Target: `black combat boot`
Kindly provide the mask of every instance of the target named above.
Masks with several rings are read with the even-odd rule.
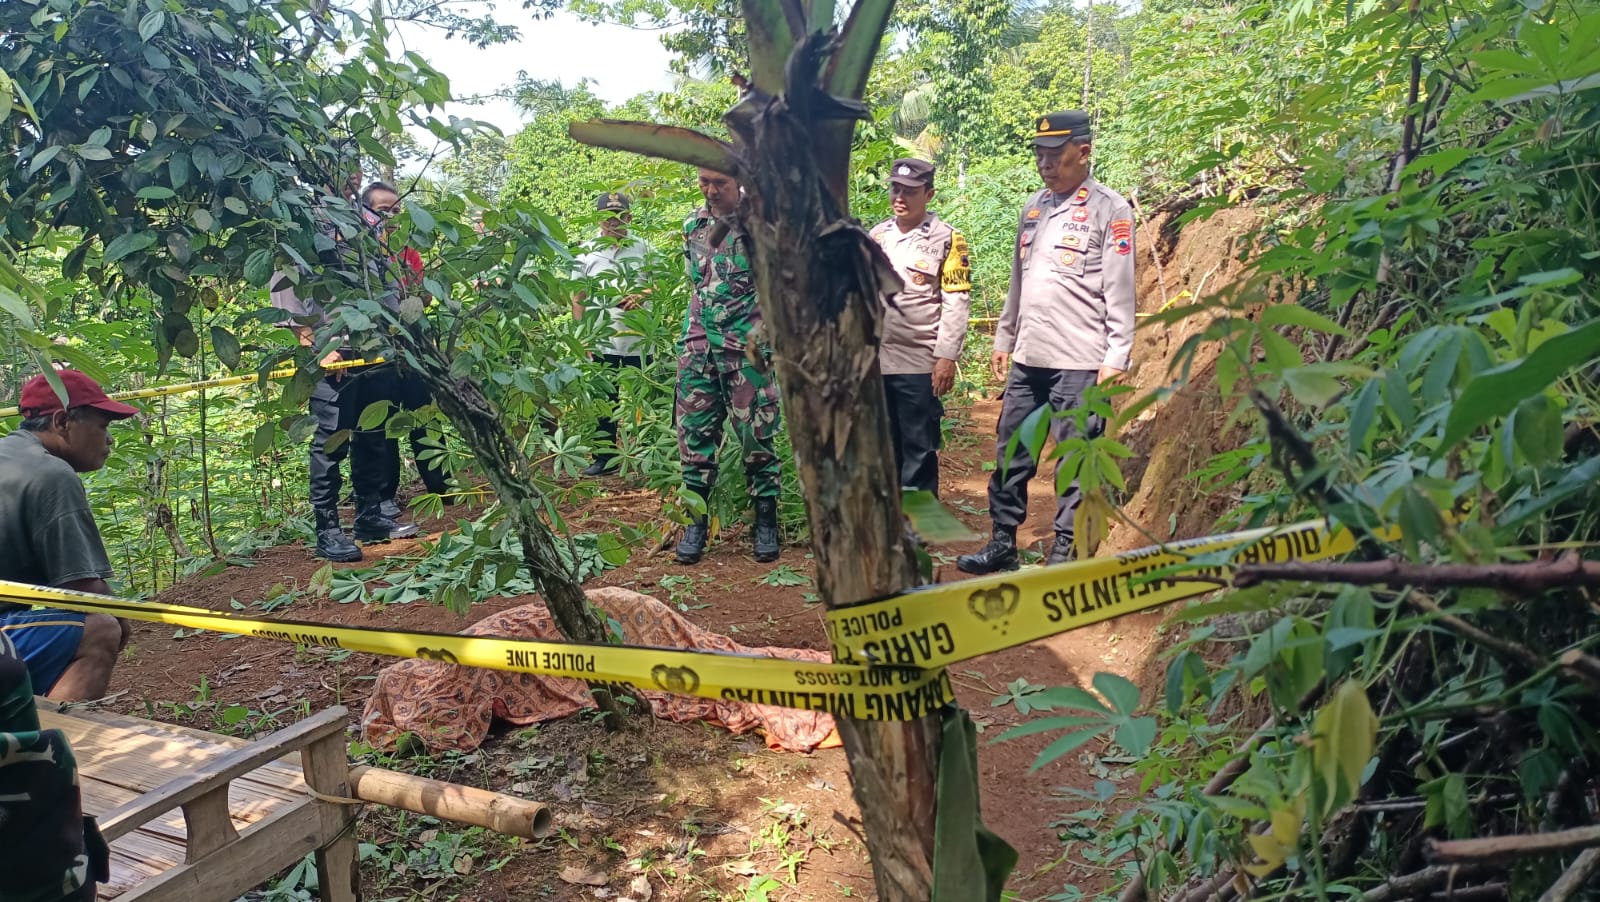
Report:
[[[362,559],[362,554],[358,546],[346,535],[341,527],[337,510],[315,510],[316,530],[315,552],[318,557],[335,562],[354,562]]]
[[[959,570],[970,574],[981,575],[1004,571],[1016,570],[1019,566],[1019,558],[1014,529],[996,525],[991,540],[985,547],[975,553],[958,557],[956,563]]]
[[[1076,551],[1074,538],[1070,535],[1058,534],[1055,538],[1054,544],[1047,558],[1046,565],[1054,565],[1068,562],[1076,559]]]
[[[411,538],[418,534],[418,529],[415,524],[402,524],[384,514],[382,508],[382,499],[374,496],[366,496],[357,499],[357,514],[353,529],[354,539],[363,542],[381,542],[393,539]]]
[[[396,521],[400,520],[403,515],[403,511],[396,499],[390,498],[383,501],[380,506],[380,511],[384,516]]]
[[[586,477],[598,477],[616,472],[620,466],[614,456],[602,454],[595,457],[591,464],[582,471],[582,475]]]
[[[780,554],[780,532],[778,518],[778,499],[769,497],[755,498],[754,557],[757,562],[766,563],[776,561]]]
[[[695,515],[685,529],[681,540],[676,550],[676,561],[681,564],[691,565],[696,564],[701,560],[708,538],[709,529],[707,515]]]

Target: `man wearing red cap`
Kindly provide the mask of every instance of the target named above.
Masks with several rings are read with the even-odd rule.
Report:
[[[110,400],[94,379],[73,369],[57,371],[63,394],[43,374],[25,384],[18,407],[24,418],[19,428],[0,439],[0,549],[0,579],[104,595],[112,594],[106,581],[114,574],[78,474],[103,468],[112,447],[109,423],[136,415],[136,408]],[[117,656],[127,639],[126,625],[110,615],[77,613],[0,602],[0,627],[26,663],[35,691],[57,700],[95,699],[104,696]]]

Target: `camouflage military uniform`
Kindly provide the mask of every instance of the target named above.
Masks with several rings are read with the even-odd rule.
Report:
[[[713,247],[711,234],[718,222],[704,206],[684,223],[686,268],[692,287],[678,367],[675,410],[685,488],[705,496],[714,487],[717,473],[716,455],[722,440],[724,416],[730,418],[742,446],[749,494],[755,498],[777,498],[780,490],[780,463],[772,445],[781,427],[777,387],[773,379],[770,350],[760,333],[760,319],[745,237],[730,234]]]
[[[94,899],[96,880],[108,880],[109,851],[91,820],[82,816],[77,769],[65,736],[60,730],[41,730],[27,668],[5,635],[0,632],[0,845],[7,863],[0,871],[0,898],[10,902],[51,902]]]

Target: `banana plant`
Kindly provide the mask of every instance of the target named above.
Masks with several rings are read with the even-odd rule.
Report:
[[[893,8],[893,0],[858,0],[840,27],[834,0],[742,0],[751,56],[742,98],[724,117],[729,139],[658,124],[602,120],[572,124],[569,134],[582,143],[668,159],[734,176],[745,190],[736,214],[715,229],[745,236],[801,481],[805,489],[821,599],[832,609],[906,590],[921,582],[901,509],[877,353],[884,300],[903,287],[890,262],[848,210],[847,179],[854,123],[868,115],[861,98]],[[973,731],[967,715],[953,705],[912,722],[839,721],[866,832],[879,898],[889,902],[997,900],[1017,854],[979,822]]]

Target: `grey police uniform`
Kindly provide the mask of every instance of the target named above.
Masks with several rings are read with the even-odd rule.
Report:
[[[903,487],[938,492],[938,450],[941,444],[942,404],[932,390],[932,370],[936,358],[958,360],[962,351],[970,309],[970,261],[966,238],[930,211],[919,227],[902,233],[892,217],[873,228],[870,233],[890,259],[905,285],[885,307],[878,362],[884,377],[891,432]]]
[[[1026,519],[1027,483],[1038,468],[1023,442],[1008,456],[1005,450],[1013,433],[1032,412],[1048,402],[1056,412],[1079,407],[1084,389],[1095,383],[1101,366],[1125,371],[1130,363],[1135,315],[1133,211],[1125,198],[1089,178],[1076,191],[1060,197],[1045,188],[1029,198],[1020,217],[1008,297],[996,333],[994,350],[1014,355],[998,427],[997,467],[988,486],[993,524],[1013,530]],[[1074,513],[1081,498],[1076,481],[1060,495],[1054,525],[1057,537],[1072,537]],[[1076,435],[1072,418],[1056,417],[1051,420],[1051,434],[1058,443]],[[1101,424],[1091,422],[1096,433]]]

